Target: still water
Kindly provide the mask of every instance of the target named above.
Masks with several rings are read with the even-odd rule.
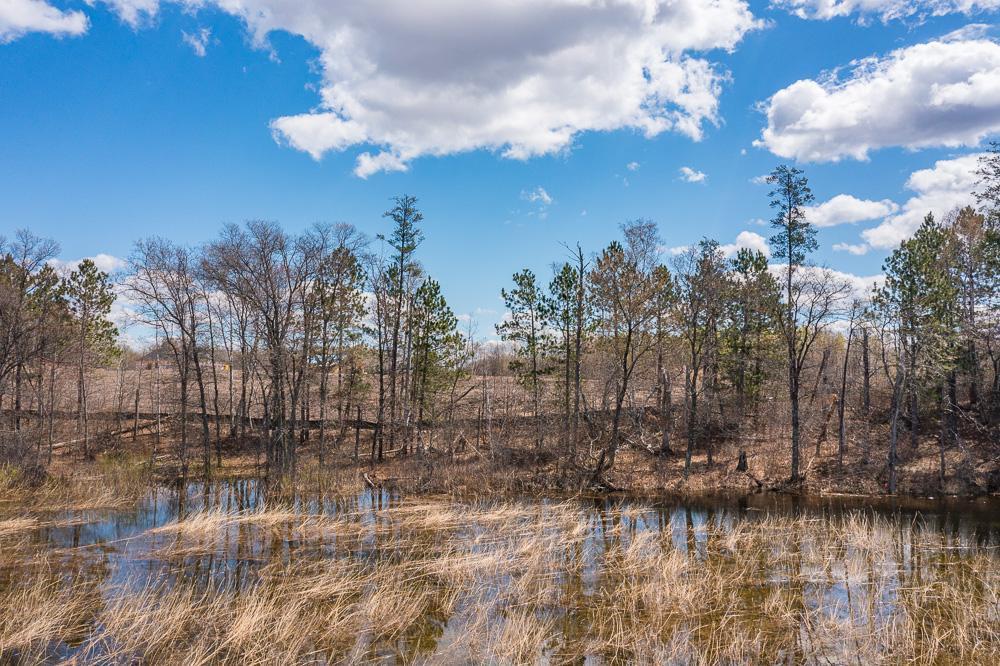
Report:
[[[838,663],[896,660],[908,648],[914,658],[949,661],[1000,655],[995,633],[987,629],[960,641],[930,635],[924,626],[947,601],[945,621],[968,624],[952,608],[969,606],[987,626],[1000,621],[995,585],[1000,567],[1000,501],[996,498],[976,500],[884,500],[760,495],[693,500],[609,498],[511,499],[495,502],[408,498],[387,492],[366,491],[354,496],[278,495],[253,478],[155,488],[129,508],[47,511],[43,507],[0,505],[0,520],[32,519],[23,529],[0,537],[0,590],[15,590],[43,572],[70,586],[82,580],[94,583],[103,608],[137,595],[150,599],[176,588],[249,596],[259,589],[264,578],[283,591],[281,578],[303,575],[296,565],[347,561],[361,590],[352,593],[345,637],[309,638],[310,651],[298,652],[292,661],[627,663],[633,661],[739,661],[750,655],[768,661]],[[145,652],[124,638],[101,637],[111,624],[97,609],[85,629],[41,638],[42,647],[8,646],[0,661],[101,660],[117,663],[184,661],[183,652]],[[376,590],[412,578],[421,589],[419,610],[396,631],[361,630],[383,614],[406,615],[406,610],[376,610]],[[251,659],[232,646],[206,661]],[[405,560],[407,575],[382,577],[368,572],[400,571]],[[182,640],[197,643],[197,627]]]

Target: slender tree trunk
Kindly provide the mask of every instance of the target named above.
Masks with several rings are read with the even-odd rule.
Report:
[[[22,391],[22,385],[23,363],[16,363],[15,376],[14,399],[13,422],[13,430],[16,432],[20,431],[21,427]]]
[[[81,319],[79,344],[78,387],[78,412],[79,424],[78,429],[83,432],[84,456],[85,459],[90,459],[90,454],[89,425],[87,409],[87,398],[85,368],[86,338],[86,317],[84,314]]]
[[[939,387],[940,402],[942,413],[940,421],[939,444],[939,489],[943,493],[945,485],[945,477],[946,469],[945,452],[949,439],[948,424],[950,409],[951,409],[946,382],[942,381]]]
[[[794,255],[792,247],[792,233],[786,233],[788,245],[786,249],[786,255],[788,262],[786,273],[786,295],[787,305],[785,327],[788,355],[788,382],[790,405],[791,435],[791,482],[796,483],[800,480],[799,471],[800,445],[799,420],[799,380],[800,370],[798,366],[797,347],[798,335],[796,325],[793,298],[793,278],[794,264],[792,259]],[[791,228],[791,220],[786,227]]]
[[[134,403],[134,416],[132,436],[132,441],[136,443],[138,435],[139,414],[140,404],[140,395],[142,374],[141,365],[141,361],[136,361],[136,372]]]
[[[838,402],[838,466],[843,467],[843,461],[847,446],[845,415],[847,378],[851,347],[854,333],[854,327],[852,326],[849,331],[843,361],[841,383]]]
[[[665,367],[661,367],[660,374],[660,421],[661,433],[660,454],[671,454],[671,437],[673,414],[671,388],[671,384],[668,372]]]
[[[210,430],[208,421],[206,393],[204,383],[204,378],[200,358],[200,354],[197,348],[196,344],[192,344],[192,354],[194,365],[196,382],[199,393],[199,399],[201,415],[202,433],[203,463],[203,473],[207,479],[211,474],[211,459]]]
[[[51,464],[52,458],[54,438],[55,390],[56,366],[54,359],[50,364],[49,395],[48,423],[47,434],[48,453],[47,458],[47,464]]]
[[[689,474],[692,463],[693,452],[696,446],[698,430],[698,397],[697,386],[699,370],[697,364],[685,369],[685,388],[688,405],[687,425],[687,446],[685,454],[685,464],[684,473],[686,479]]]
[[[354,462],[357,463],[359,454],[360,437],[360,433],[362,418],[362,413],[361,406],[357,404],[356,409],[355,438],[354,439]]]
[[[899,416],[903,399],[905,369],[902,364],[898,365],[893,393],[890,432],[890,441],[887,464],[888,476],[888,494],[895,494],[897,486],[897,449]]]
[[[916,380],[916,342],[914,341],[911,345],[909,357],[909,382],[910,387],[909,396],[909,414],[910,420],[909,424],[911,449],[916,450],[918,445],[920,425],[919,402],[919,392]]]
[[[862,326],[862,404],[863,434],[864,438],[862,454],[864,462],[867,463],[870,458],[870,411],[871,403],[870,384],[871,380],[870,357],[870,340],[868,326]]]

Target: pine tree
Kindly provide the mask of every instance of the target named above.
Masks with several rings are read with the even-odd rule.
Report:
[[[799,482],[800,434],[799,411],[799,393],[803,358],[802,347],[802,333],[798,319],[799,298],[795,286],[795,274],[810,253],[817,250],[816,231],[806,219],[806,208],[815,200],[803,171],[781,164],[771,172],[767,179],[773,188],[769,194],[769,206],[776,211],[770,225],[778,232],[769,240],[774,258],[787,260],[784,270],[785,293],[784,314],[781,321],[787,349],[791,428],[791,482]]]
[[[530,390],[532,398],[536,448],[540,450],[543,444],[543,436],[541,424],[541,378],[550,371],[547,360],[551,347],[551,340],[545,325],[550,316],[550,303],[537,283],[536,275],[527,268],[513,275],[514,286],[512,290],[501,289],[501,294],[510,317],[496,325],[496,331],[502,340],[515,343],[517,358],[509,364],[523,385]]]
[[[90,458],[90,441],[86,378],[86,366],[95,360],[106,359],[116,353],[115,343],[119,332],[109,318],[115,295],[108,274],[98,269],[92,260],[84,259],[65,281],[64,292],[77,329],[78,361],[78,401],[79,427],[83,434],[84,456]]]

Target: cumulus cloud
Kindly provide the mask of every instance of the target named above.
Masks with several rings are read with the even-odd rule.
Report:
[[[786,10],[800,18],[826,20],[857,15],[862,22],[869,17],[877,17],[883,22],[914,17],[940,16],[954,13],[969,14],[997,9],[1000,5],[1000,0],[772,0],[773,5]]]
[[[195,54],[199,57],[205,57],[207,51],[207,47],[211,39],[211,30],[208,28],[202,28],[193,34],[182,30],[182,38],[185,43],[192,48]]]
[[[867,244],[863,243],[859,244],[839,243],[835,243],[832,247],[833,250],[838,251],[844,251],[854,255],[859,256],[866,254],[870,248]]]
[[[766,239],[761,235],[751,231],[741,231],[733,242],[719,245],[720,251],[727,257],[734,257],[740,249],[748,249],[760,251],[766,256],[770,256],[770,249]],[[659,253],[674,256],[678,256],[688,251],[692,247],[689,245],[681,245],[679,246],[665,246],[658,248]]]
[[[3,0],[0,4],[0,44],[10,42],[26,34],[36,32],[46,33],[57,36],[80,35],[86,32],[89,26],[88,18],[79,10],[63,11],[43,0]]]
[[[679,170],[681,179],[689,183],[701,183],[705,182],[707,178],[707,174],[687,166],[682,166]]]
[[[907,181],[905,186],[916,194],[906,201],[897,213],[886,218],[876,227],[863,231],[861,236],[869,246],[881,249],[893,249],[915,232],[927,213],[932,213],[939,219],[955,208],[973,203],[971,194],[978,182],[976,171],[981,153],[975,153],[952,159],[936,161],[932,168],[915,171]]]
[[[720,250],[728,257],[735,256],[740,249],[749,249],[759,251],[766,256],[770,256],[770,249],[766,239],[761,235],[751,231],[742,231],[737,236],[733,243],[720,245]]]
[[[266,45],[269,33],[283,31],[302,37],[319,50],[320,99],[315,109],[275,119],[271,124],[275,138],[318,159],[326,153],[356,147],[368,149],[358,159],[356,173],[363,177],[382,170],[402,170],[416,157],[449,155],[479,149],[493,150],[508,158],[523,159],[565,151],[580,132],[632,129],[651,137],[671,130],[700,140],[706,126],[718,122],[718,98],[728,74],[704,55],[713,50],[733,50],[747,32],[764,27],[742,0],[481,0],[473,3],[448,0],[332,3],[327,0],[175,0],[190,10],[211,5],[244,21],[256,45]],[[158,0],[106,0],[127,22],[137,24],[157,12]]]
[[[804,265],[796,268],[796,272],[803,279],[811,281],[829,281],[842,284],[847,287],[841,300],[841,306],[846,307],[853,299],[865,300],[871,297],[875,289],[884,284],[885,278],[884,274],[878,274],[863,276],[837,270],[824,266]],[[784,278],[787,264],[769,264],[768,269],[774,277],[780,280]]]
[[[127,262],[118,257],[104,253],[99,253],[93,256],[70,260],[53,259],[48,262],[56,271],[63,275],[67,275],[76,269],[84,259],[89,259],[94,262],[97,268],[106,273],[111,274],[125,267]]]
[[[627,164],[626,167],[629,171],[637,171],[640,167],[640,163],[636,162],[637,161],[632,161]]]
[[[1000,45],[988,39],[941,39],[896,50],[883,57],[874,57],[853,62],[843,76],[836,73],[814,80],[800,80],[774,94],[763,106],[768,124],[755,144],[779,156],[805,161],[835,161],[845,158],[866,160],[870,151],[889,146],[901,146],[911,149],[935,146],[957,147],[978,145],[985,136],[1000,130]]]
[[[850,224],[883,217],[895,213],[900,207],[891,200],[886,199],[879,201],[859,199],[851,195],[845,194],[839,194],[829,200],[818,205],[806,209],[806,219],[817,228],[831,227],[843,224]]]
[[[162,0],[86,0],[87,4],[94,5],[99,1],[105,5],[110,6],[122,20],[134,28],[140,27],[143,23],[149,22],[158,12]],[[196,9],[206,3],[202,0],[176,0],[177,3],[191,10]]]

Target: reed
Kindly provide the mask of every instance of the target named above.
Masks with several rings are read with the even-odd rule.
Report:
[[[5,586],[0,604],[0,655],[54,661],[66,655],[88,663],[360,663],[394,661],[401,663],[559,663],[587,658],[606,663],[739,663],[756,662],[847,663],[995,663],[1000,656],[1000,571],[995,552],[954,549],[933,532],[860,513],[825,519],[768,516],[731,522],[671,524],[662,530],[649,529],[641,508],[610,509],[595,517],[574,503],[465,502],[437,499],[328,514],[308,512],[302,505],[272,505],[250,511],[201,511],[144,533],[141,540],[170,541],[155,552],[165,565],[157,574],[66,583],[48,566],[31,566]],[[246,574],[212,573],[211,564],[236,560],[249,551]]]

